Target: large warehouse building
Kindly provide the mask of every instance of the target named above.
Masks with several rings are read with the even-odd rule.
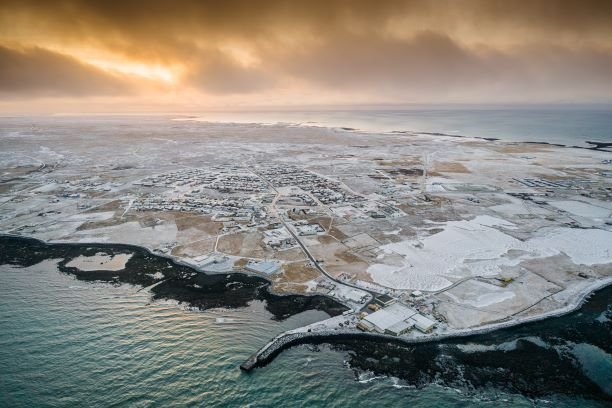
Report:
[[[405,333],[414,327],[423,332],[429,332],[435,326],[435,322],[420,314],[411,308],[401,303],[397,302],[387,307],[369,315],[365,316],[360,325],[361,328],[369,331],[375,331],[382,334],[389,334],[397,336]]]

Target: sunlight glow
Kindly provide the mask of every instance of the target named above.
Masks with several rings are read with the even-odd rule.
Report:
[[[171,84],[177,82],[177,75],[175,71],[167,66],[138,63],[101,60],[97,60],[93,61],[88,61],[89,63],[107,71],[123,74],[138,76],[147,79]]]

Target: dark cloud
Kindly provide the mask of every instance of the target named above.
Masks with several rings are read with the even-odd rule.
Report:
[[[326,43],[302,52],[290,59],[281,58],[273,62],[281,66],[280,70],[317,83],[324,87],[347,89],[361,89],[368,92],[421,97],[428,95],[444,100],[447,95],[475,96],[475,100],[518,100],[522,98],[542,97],[565,100],[573,96],[580,98],[605,98],[612,94],[612,50],[586,47],[578,49],[540,44],[516,47],[503,51],[482,47],[473,49],[462,46],[447,36],[428,31],[416,34],[412,39],[400,40],[369,36],[347,36],[332,43]]]
[[[124,94],[131,90],[126,82],[101,70],[78,61],[74,58],[39,48],[31,48],[18,50],[0,46],[0,93],[6,94],[37,96],[72,96]]]
[[[384,0],[380,1],[360,0],[311,0],[306,2],[277,0],[261,0],[257,2],[246,0],[176,0],[172,1],[162,0],[62,0],[51,2],[42,2],[34,0],[4,0],[0,12],[8,21],[17,17],[35,21],[45,29],[79,36],[82,41],[89,34],[98,34],[103,29],[107,35],[96,40],[101,42],[113,40],[174,39],[192,35],[207,35],[209,40],[236,38],[254,40],[292,34],[284,30],[303,31],[323,36],[348,30],[380,31],[387,22],[398,18],[421,23],[419,29],[442,31],[451,35],[456,27],[469,26],[475,31],[508,31],[508,35],[519,35],[523,32],[573,33],[578,38],[612,32],[612,3],[608,0],[538,0],[515,2],[500,0]]]
[[[0,9],[0,44],[10,42],[69,49],[82,48],[99,51],[137,63],[179,66],[178,87],[196,88],[216,96],[273,92],[288,84],[298,84],[313,94],[325,91],[350,94],[368,92],[378,98],[416,102],[434,95],[442,102],[449,98],[468,101],[543,100],[566,100],[573,97],[586,101],[612,99],[612,0],[536,0],[515,2],[504,0],[319,0],[301,1],[263,0],[256,2],[245,0],[206,1],[202,0],[124,0],[90,1],[62,0],[51,2],[28,0],[4,0]],[[35,69],[35,64],[23,73],[9,70],[3,62],[0,83],[3,89],[65,93],[106,93],[123,91],[121,82],[105,73],[65,56],[49,55],[38,49],[27,53],[8,53],[21,60],[48,59],[53,70],[44,75],[25,74]],[[74,82],[61,73],[72,69]],[[252,61],[240,61],[240,52],[246,53]]]
[[[274,86],[276,80],[274,76],[271,72],[267,72],[258,67],[248,66],[242,65],[237,61],[224,53],[217,50],[205,52],[199,52],[191,65],[190,70],[182,79],[190,86],[194,86],[202,89],[210,93],[217,94],[251,93],[267,89]]]

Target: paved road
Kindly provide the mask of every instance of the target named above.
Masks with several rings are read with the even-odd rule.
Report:
[[[296,241],[313,264],[322,274],[338,284],[354,288],[368,293],[374,297],[380,295],[380,293],[360,287],[360,286],[338,280],[330,274],[321,266],[310,252],[304,243],[300,239],[299,237],[287,223],[283,215],[279,214],[276,208],[274,207],[274,211],[282,223]],[[249,168],[251,172],[259,177],[279,196],[278,190],[266,178],[262,176],[253,169]],[[272,206],[274,206],[275,201],[274,199]]]

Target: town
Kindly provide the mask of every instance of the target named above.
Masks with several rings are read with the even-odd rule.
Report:
[[[209,136],[202,139],[179,130],[189,123],[168,130],[172,142],[163,143],[149,138],[142,139],[137,152],[120,136],[108,135],[121,149],[105,156],[61,142],[27,155],[3,156],[0,227],[4,233],[35,237],[50,242],[106,242],[135,244],[204,272],[218,274],[236,272],[260,276],[270,281],[274,294],[326,295],[346,306],[345,314],[297,330],[300,336],[322,333],[365,333],[411,340],[447,336],[516,323],[574,307],[581,295],[609,281],[612,274],[612,174],[607,152],[539,144],[525,144],[417,134],[387,134],[383,138],[367,133],[334,130],[323,139],[318,128],[276,126],[273,130],[286,136],[282,142],[262,130],[257,143],[245,144],[242,125],[201,124]],[[444,138],[445,149],[437,147]]]

